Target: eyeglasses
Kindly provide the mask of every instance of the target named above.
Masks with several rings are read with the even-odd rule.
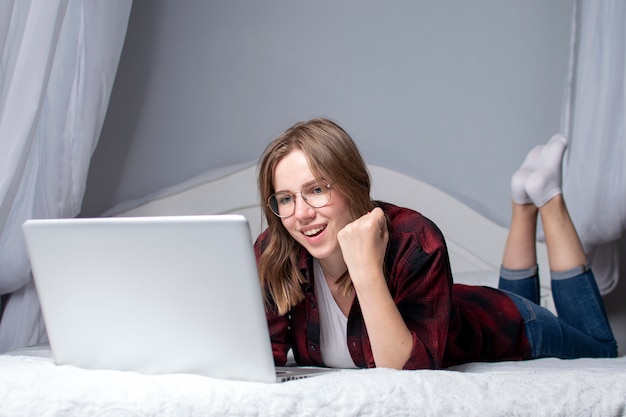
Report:
[[[316,208],[320,208],[328,205],[331,199],[331,184],[315,182],[304,186],[300,193],[302,199],[311,207]],[[295,212],[296,193],[280,192],[271,195],[268,200],[268,206],[275,215],[281,218],[286,218],[292,216]]]

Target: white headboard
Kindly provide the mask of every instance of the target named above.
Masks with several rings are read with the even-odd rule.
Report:
[[[478,283],[496,286],[504,246],[507,234],[507,229],[491,221],[452,196],[424,182],[389,169],[373,165],[368,165],[373,185],[372,198],[415,209],[436,223],[443,232],[448,246],[453,274],[457,282],[473,274],[482,276]],[[256,164],[229,170],[224,170],[218,175],[210,175],[172,187],[134,205],[124,204],[122,210],[111,210],[110,214],[118,216],[139,216],[217,214],[237,213],[248,217],[253,240],[265,228],[259,203],[256,176]],[[546,306],[553,309],[549,288],[547,256],[544,243],[538,242],[539,267],[543,274],[542,284]]]

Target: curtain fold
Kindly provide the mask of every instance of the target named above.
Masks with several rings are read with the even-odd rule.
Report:
[[[47,218],[74,217],[79,213],[86,183],[89,161],[97,143],[105,115],[128,23],[132,0],[3,0],[0,4],[0,43],[2,62],[0,76],[0,294],[11,294],[0,324],[0,352],[40,342],[46,337],[21,227],[22,223],[29,218]]]
[[[619,261],[618,242],[626,228],[626,142],[624,125],[626,93],[626,3],[622,0],[577,0],[573,11],[569,76],[564,98],[561,124],[562,130],[569,139],[569,146],[564,159],[563,192],[573,221],[576,226],[585,249],[592,262],[601,293],[606,294],[614,289],[619,279]]]

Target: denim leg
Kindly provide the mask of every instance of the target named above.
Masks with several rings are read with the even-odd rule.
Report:
[[[526,334],[530,343],[532,358],[553,357],[568,359],[583,357],[615,357],[617,353],[617,345],[612,333],[593,275],[589,269],[570,278],[564,273],[553,274],[559,278],[552,281],[553,294],[559,317],[555,316],[548,310],[515,293],[504,291],[513,300],[524,320]]]
[[[531,268],[520,270],[513,270],[501,266],[498,288],[518,295],[527,299],[536,304],[539,304],[540,294],[540,286],[537,266]]]
[[[612,348],[617,352],[617,344],[612,331],[592,270],[587,266],[564,272],[551,273],[552,278],[551,283],[554,301],[558,316],[564,322]]]

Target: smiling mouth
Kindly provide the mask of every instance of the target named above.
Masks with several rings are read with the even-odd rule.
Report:
[[[301,232],[306,236],[309,237],[314,237],[318,235],[323,231],[325,230],[326,226],[322,227],[314,228],[312,229]]]

